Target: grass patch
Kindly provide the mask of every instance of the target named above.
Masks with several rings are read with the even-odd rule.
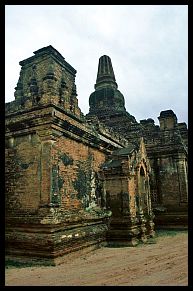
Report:
[[[181,234],[183,233],[188,234],[188,231],[186,230],[171,230],[167,229],[169,230],[163,229],[158,229],[160,230],[156,230],[156,237],[163,237],[168,236],[172,237],[178,235],[176,234]]]
[[[8,258],[5,262],[5,269],[16,268],[20,268],[35,267],[42,267],[40,266],[47,267],[51,266],[53,265],[47,262],[44,263],[44,264],[36,262],[20,262],[9,259]]]
[[[5,267],[6,269],[11,268],[19,268],[28,267],[32,267],[32,264],[28,263],[23,263],[14,261],[9,259],[10,260],[6,260],[5,263]]]

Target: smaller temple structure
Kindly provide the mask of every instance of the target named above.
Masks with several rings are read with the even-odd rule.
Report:
[[[130,144],[128,147],[116,150],[112,154],[111,158],[102,166],[104,172],[107,204],[107,208],[111,209],[112,213],[107,234],[107,241],[109,245],[130,246],[135,246],[139,241],[146,242],[149,238],[153,238],[155,234],[153,221],[154,217],[151,206],[151,202],[149,181],[149,177],[151,169],[146,153],[143,138],[141,138],[138,144]]]

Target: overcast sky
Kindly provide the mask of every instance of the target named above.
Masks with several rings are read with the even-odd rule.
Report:
[[[126,110],[135,117],[138,122],[142,119],[154,118],[155,124],[159,124],[158,117],[161,111],[171,109],[176,113],[179,122],[188,122],[188,5],[183,5],[5,5],[5,103],[14,100],[14,91],[19,77],[20,67],[19,62],[34,55],[33,52],[43,47],[51,45],[62,54],[66,61],[77,70],[76,79],[79,107],[85,115],[89,110],[89,96],[94,90],[94,85],[96,81],[99,57],[107,54],[111,59],[118,87],[125,98]]]

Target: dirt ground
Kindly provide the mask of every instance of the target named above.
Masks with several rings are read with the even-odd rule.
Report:
[[[5,273],[5,286],[188,286],[188,233],[184,231],[168,235],[161,233],[156,237],[156,244],[141,244],[136,247],[115,248],[103,247],[75,258],[63,264],[53,267],[27,267],[23,268],[13,267],[6,268]]]

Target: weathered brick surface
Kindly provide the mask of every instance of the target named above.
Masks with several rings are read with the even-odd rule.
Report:
[[[91,181],[92,175],[96,175],[99,170],[100,165],[104,162],[105,158],[105,154],[97,150],[93,149],[86,145],[70,139],[65,137],[61,137],[54,143],[52,151],[52,167],[56,167],[57,175],[59,182],[59,198],[62,208],[68,210],[75,210],[87,207],[93,203],[97,203],[97,197],[91,197]],[[97,179],[94,176],[93,179]]]
[[[9,145],[9,146],[6,150],[6,162],[8,165],[6,168],[6,188],[7,192],[6,199],[7,203],[16,211],[32,213],[37,210],[39,205],[40,191],[40,142],[35,134],[28,134],[30,135],[21,136],[13,138],[13,145]]]
[[[26,128],[20,129],[21,123],[25,117],[21,115],[21,118],[17,117],[19,131],[7,131],[6,164],[6,232],[7,255],[25,255],[55,258],[66,253],[85,247],[103,242],[105,238],[109,213],[108,211],[103,211],[101,207],[101,193],[98,189],[99,182],[97,173],[101,164],[105,161],[106,153],[105,147],[96,143],[95,147],[89,146],[89,142],[85,137],[85,142],[81,143],[81,136],[61,134],[64,130],[62,125],[56,127],[50,119],[50,125],[43,125],[44,119],[42,116],[42,124],[40,128],[36,123],[40,124],[40,118],[34,119],[33,126],[28,129],[34,134],[27,133]],[[85,132],[87,128],[67,116],[66,119],[72,125],[80,127]],[[11,122],[8,125],[11,130]],[[51,124],[53,124],[53,131],[51,128]],[[14,138],[10,137],[14,134]],[[99,138],[99,142],[103,140]]]

